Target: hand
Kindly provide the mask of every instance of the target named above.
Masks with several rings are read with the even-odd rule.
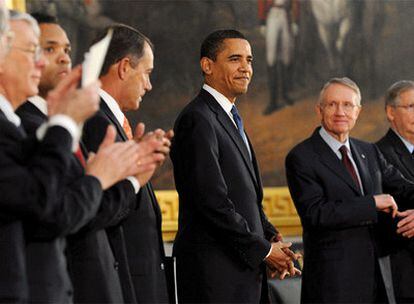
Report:
[[[374,198],[377,210],[387,213],[392,213],[392,217],[394,218],[397,214],[398,210],[398,207],[394,199],[391,195],[387,194],[382,194],[378,195],[374,195]]]
[[[291,258],[282,250],[286,248],[288,249],[292,244],[293,243],[285,243],[278,241],[280,242],[277,242],[271,243],[271,250],[269,255],[265,260],[266,264],[271,268],[276,270],[280,272],[278,273],[283,273],[283,269],[288,269],[288,264],[291,260]]]
[[[80,66],[73,69],[69,75],[62,79],[54,90],[50,91],[47,97],[49,116],[57,114],[63,114],[72,118],[77,124],[81,124],[88,118],[92,116],[99,108],[100,98],[99,100],[98,90],[100,86],[100,82],[96,82],[82,89],[76,89],[81,77],[81,69]]]
[[[273,236],[270,240],[272,242],[276,242],[280,241],[283,242],[283,235],[279,232],[277,232],[277,234]]]
[[[117,182],[124,179],[128,176],[133,175],[138,169],[139,145],[132,141],[115,143],[116,131],[113,126],[108,126],[106,134],[96,154],[95,153],[91,153],[88,159],[86,167],[86,174],[94,176],[99,180],[103,189],[107,189]]]
[[[403,236],[408,238],[412,238],[414,235],[414,209],[412,209],[402,212],[398,212],[397,216],[403,218],[398,222],[397,227],[397,233],[402,235]]]

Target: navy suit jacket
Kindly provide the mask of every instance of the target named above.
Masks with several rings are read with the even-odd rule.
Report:
[[[174,176],[180,202],[179,207],[179,224],[178,231],[174,244],[174,254],[177,258],[178,302],[239,302],[257,303],[261,300],[267,302],[267,286],[263,260],[270,250],[270,240],[276,233],[275,229],[268,221],[262,209],[263,192],[258,166],[252,145],[250,145],[252,160],[242,138],[232,121],[212,95],[202,89],[198,96],[186,106],[177,119],[174,128],[175,135],[170,155],[174,166]]]

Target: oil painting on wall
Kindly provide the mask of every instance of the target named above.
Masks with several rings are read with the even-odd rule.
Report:
[[[359,122],[351,135],[370,141],[378,140],[387,129],[382,96],[389,85],[400,79],[414,79],[414,40],[414,1],[369,0],[143,0],[132,1],[120,0],[96,0],[50,1],[27,0],[27,12],[42,10],[58,16],[73,44],[73,59],[75,63],[81,62],[84,52],[98,31],[113,22],[121,22],[136,27],[151,39],[155,46],[155,69],[152,75],[153,90],[146,95],[138,112],[127,114],[133,124],[143,121],[149,130],[159,127],[166,129],[172,128],[177,114],[198,92],[202,84],[202,77],[199,67],[199,49],[203,38],[213,30],[225,28],[234,28],[243,32],[251,43],[254,57],[254,75],[248,94],[239,98],[238,105],[247,131],[256,150],[265,187],[285,186],[284,159],[288,151],[297,143],[310,135],[318,124],[314,109],[319,90],[325,81],[334,76],[347,76],[355,80],[361,87],[363,108]],[[153,181],[157,189],[174,189],[171,162],[167,161]]]

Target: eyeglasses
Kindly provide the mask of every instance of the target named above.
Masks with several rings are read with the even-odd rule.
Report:
[[[409,112],[414,112],[414,102],[413,104],[403,105],[395,105],[392,107],[398,108],[402,108]]]
[[[358,105],[356,105],[351,102],[337,103],[339,102],[327,102],[329,103],[325,103],[321,104],[321,108],[322,106],[326,111],[330,112],[334,112],[340,107],[342,108],[345,113],[351,113],[354,109],[356,107],[361,107]]]
[[[10,47],[13,49],[16,49],[27,53],[31,53],[33,56],[34,61],[37,62],[40,60],[43,53],[43,52],[42,48],[38,45],[37,45],[30,48],[25,48],[14,46]]]

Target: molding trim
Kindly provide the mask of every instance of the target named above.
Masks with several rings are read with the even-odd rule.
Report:
[[[289,192],[288,187],[277,187],[273,188],[264,188],[263,208],[270,222],[281,232],[283,236],[297,236],[302,234],[302,229],[301,224]],[[159,202],[162,214],[162,228],[164,241],[173,241],[175,237],[178,227],[178,193],[174,190],[162,190],[158,191],[155,191],[158,202]]]
[[[26,12],[26,1],[24,0],[6,0],[6,6],[10,9],[18,10],[18,11],[22,12]]]

